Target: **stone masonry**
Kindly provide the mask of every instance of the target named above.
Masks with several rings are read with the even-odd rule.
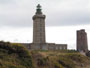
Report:
[[[88,50],[88,45],[87,38],[87,34],[84,29],[80,29],[82,30],[78,30],[77,33],[77,51],[81,52],[84,51],[82,52],[87,52]]]

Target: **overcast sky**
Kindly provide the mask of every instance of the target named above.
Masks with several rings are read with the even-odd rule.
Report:
[[[71,48],[75,49],[76,41],[76,30],[82,29],[86,29],[86,31],[88,34],[88,39],[90,42],[90,0],[0,0],[0,40],[2,40],[14,42],[16,41],[17,42],[32,42],[32,28],[33,24],[32,17],[35,13],[36,12],[36,8],[37,4],[41,4],[43,13],[44,14],[46,15],[46,36],[47,42],[65,43],[69,44],[69,48]],[[53,39],[50,38],[54,37],[53,38]],[[90,45],[89,48],[90,50]],[[68,35],[65,35],[66,34]],[[17,41],[18,40],[20,41]]]
[[[47,15],[46,24],[46,26],[55,26],[70,25],[75,25],[86,24],[90,24],[90,0],[0,0],[0,25],[3,26],[19,27],[28,27],[32,26],[32,16],[35,14],[36,6],[39,2],[42,6],[43,12],[43,14]]]

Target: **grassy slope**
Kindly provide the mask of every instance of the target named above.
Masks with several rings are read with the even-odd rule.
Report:
[[[87,57],[82,55],[75,51],[70,51],[72,50],[68,51],[67,50],[65,51],[66,50],[62,51],[64,50],[60,51],[29,51],[21,45],[19,44],[13,44],[6,42],[8,43],[2,42],[0,42],[0,68],[90,68],[90,58]]]
[[[0,44],[0,68],[33,68],[31,55],[30,55],[29,51],[19,44],[12,44],[7,42],[7,43],[1,41]]]
[[[34,51],[30,52],[32,53],[33,60],[34,62],[34,66],[36,66],[36,68],[90,68],[90,64],[89,66],[90,62],[90,58],[87,57],[80,54],[80,53],[73,51]]]

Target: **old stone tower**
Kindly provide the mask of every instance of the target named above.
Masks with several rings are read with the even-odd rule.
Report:
[[[82,30],[78,30],[77,33],[77,51],[82,52],[80,51],[87,52],[88,50],[88,45],[87,38],[87,34],[83,28]]]
[[[33,17],[33,43],[38,44],[42,43],[46,43],[45,38],[45,15],[42,14],[41,7],[39,3],[36,10],[36,13]]]

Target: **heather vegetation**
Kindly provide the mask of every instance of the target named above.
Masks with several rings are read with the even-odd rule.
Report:
[[[8,43],[10,42],[5,42],[1,41],[0,44],[0,68],[33,68],[31,55],[30,54],[28,50],[22,46],[23,45],[12,43],[14,44]]]
[[[0,43],[0,68],[88,68],[90,67],[89,63],[90,65],[90,58],[87,57],[82,55],[76,51],[74,50],[64,50],[52,51],[42,50],[30,51],[26,49],[26,48],[19,44],[13,43],[13,44],[8,42],[4,42],[2,40]]]

